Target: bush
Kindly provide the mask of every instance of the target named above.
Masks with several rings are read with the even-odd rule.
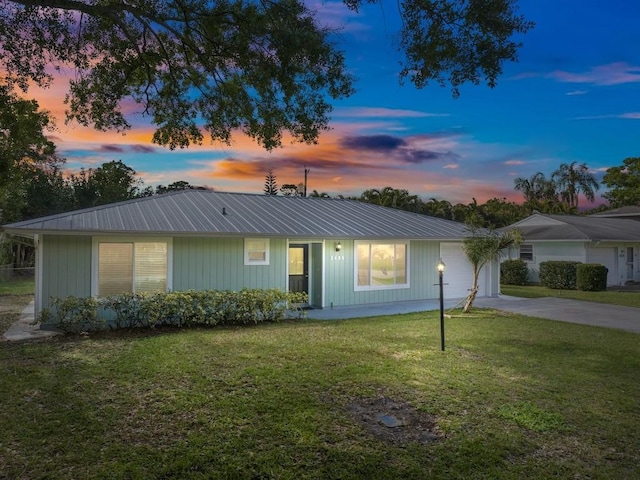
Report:
[[[528,268],[526,262],[520,259],[515,259],[513,260],[506,260],[500,264],[500,276],[502,284],[511,285],[525,285],[527,282]]]
[[[149,294],[126,293],[98,299],[69,297],[63,299],[53,298],[51,308],[43,310],[40,319],[42,323],[54,324],[63,331],[69,333],[76,333],[114,328],[151,327],[166,325],[183,327],[200,325],[204,326],[257,324],[261,322],[277,322],[286,317],[302,318],[303,312],[300,306],[308,301],[307,294],[286,292],[276,289],[267,290],[251,289],[244,289],[238,292],[209,290],[205,291],[183,291]]]
[[[554,289],[576,289],[576,269],[580,262],[570,261],[547,261],[540,263],[539,276],[540,282],[543,286]]]
[[[80,333],[105,329],[105,320],[98,315],[99,301],[93,297],[83,298],[70,296],[63,299],[52,297],[51,309],[43,309],[40,318],[41,323],[46,324],[55,324],[56,327],[66,333]]]
[[[578,290],[585,291],[606,291],[608,269],[604,265],[598,264],[581,264],[577,266],[576,273],[576,286]]]

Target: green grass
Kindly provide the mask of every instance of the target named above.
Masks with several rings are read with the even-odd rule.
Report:
[[[0,295],[4,294],[19,295],[31,294],[32,296],[35,292],[35,283],[33,279],[19,279],[21,280],[0,281]]]
[[[527,298],[554,297],[571,299],[618,305],[634,307],[640,307],[640,291],[615,291],[589,292],[573,290],[568,290],[552,289],[545,287],[533,285],[522,286],[508,285],[501,285],[501,293],[505,295]]]
[[[447,350],[441,353],[437,312],[330,322],[306,321],[256,327],[138,332],[67,338],[35,343],[0,343],[0,478],[41,479],[388,479],[583,479],[640,478],[640,355],[640,335],[625,332],[504,314],[488,310],[475,310],[472,316],[458,315],[446,320]],[[376,437],[348,411],[351,403],[385,397],[411,406],[434,419],[440,439],[426,443],[392,443]]]

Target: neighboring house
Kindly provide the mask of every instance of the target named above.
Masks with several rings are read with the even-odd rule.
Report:
[[[640,206],[626,206],[618,208],[605,211],[590,215],[590,217],[607,218],[624,218],[633,220],[640,221]]]
[[[101,296],[122,292],[163,291],[197,289],[239,290],[243,288],[273,288],[308,292],[310,307],[319,308],[439,298],[436,264],[441,257],[445,263],[445,298],[464,298],[472,284],[472,269],[460,247],[468,229],[460,223],[350,200],[225,193],[210,191],[185,190],[5,225],[3,229],[12,234],[34,237],[36,249],[36,312],[50,305],[50,298]],[[499,269],[497,263],[486,266],[481,275],[480,296],[498,295]]]
[[[502,229],[506,230],[519,229],[523,236],[523,242],[518,249],[509,250],[509,258],[519,258],[527,262],[529,269],[529,282],[539,282],[539,263],[551,260],[562,260],[601,264],[608,268],[607,285],[611,286],[640,281],[640,222],[626,218],[590,216],[533,214],[527,218]]]

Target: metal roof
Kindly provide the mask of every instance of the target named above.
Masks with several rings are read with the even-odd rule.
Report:
[[[517,229],[521,231],[525,241],[540,240],[570,240],[585,241],[640,242],[640,222],[628,219],[618,218],[605,218],[590,216],[535,214],[500,230],[508,230]]]
[[[21,234],[53,233],[58,234],[74,233],[97,234],[103,233],[238,236],[261,236],[311,238],[386,238],[458,240],[470,235],[465,225],[457,222],[351,200],[278,196],[195,190],[186,190],[147,197],[8,224],[3,227],[6,232]]]

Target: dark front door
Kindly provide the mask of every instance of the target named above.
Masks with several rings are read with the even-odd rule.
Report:
[[[308,264],[308,245],[301,245],[291,244],[289,247],[289,291],[294,292],[301,292],[308,293],[308,283],[309,279]]]

